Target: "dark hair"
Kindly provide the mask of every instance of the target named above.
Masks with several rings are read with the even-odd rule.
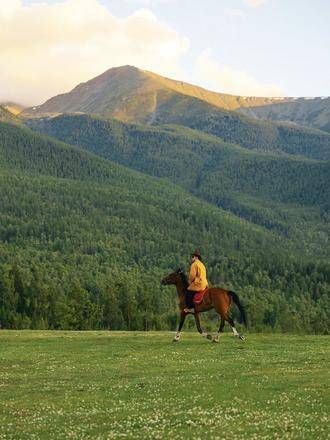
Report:
[[[202,260],[202,259],[199,249],[196,249],[192,255],[193,256],[197,257],[201,262]]]
[[[203,261],[201,256],[199,255],[192,254],[191,257],[196,257],[202,262]]]

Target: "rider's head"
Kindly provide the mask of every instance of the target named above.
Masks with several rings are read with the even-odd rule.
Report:
[[[196,258],[200,260],[201,262],[202,260],[202,258],[199,250],[197,249],[193,252],[192,257],[193,258],[195,259]]]

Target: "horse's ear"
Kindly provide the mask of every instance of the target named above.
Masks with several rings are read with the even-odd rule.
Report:
[[[179,274],[183,272],[182,269],[183,268],[178,268],[176,272],[177,273]]]

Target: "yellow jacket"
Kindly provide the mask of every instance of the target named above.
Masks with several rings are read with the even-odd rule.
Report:
[[[204,265],[200,260],[196,259],[192,264],[190,268],[189,279],[189,283],[188,290],[195,291],[201,291],[208,287],[208,283],[206,277],[206,269]]]

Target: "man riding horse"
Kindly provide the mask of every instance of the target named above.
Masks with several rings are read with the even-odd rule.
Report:
[[[236,305],[240,312],[242,322],[247,326],[247,319],[245,309],[238,296],[235,292],[218,287],[208,287],[206,275],[206,269],[202,261],[200,252],[196,249],[192,256],[192,261],[188,280],[183,271],[179,269],[160,280],[162,285],[175,285],[178,296],[178,304],[180,312],[180,322],[174,340],[175,342],[180,340],[181,331],[187,315],[190,313],[194,314],[197,328],[200,334],[208,339],[218,342],[221,333],[223,332],[226,320],[230,325],[234,335],[244,340],[244,336],[237,331],[233,320],[230,314],[230,306],[233,301]],[[199,314],[207,311],[213,309],[220,315],[221,320],[219,329],[215,338],[202,330]],[[194,304],[194,295],[201,293],[200,297]]]
[[[202,261],[202,258],[199,250],[197,248],[191,256],[192,261],[189,274],[189,285],[185,295],[186,303],[186,308],[183,310],[187,313],[195,313],[194,299],[195,293],[203,291],[208,287],[208,282],[206,276],[206,269]]]

